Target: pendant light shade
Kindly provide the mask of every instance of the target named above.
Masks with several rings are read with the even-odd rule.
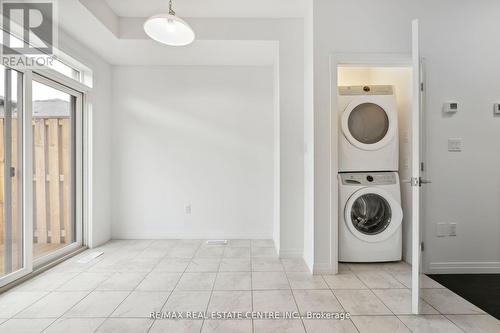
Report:
[[[184,46],[193,42],[195,38],[195,34],[192,28],[183,20],[175,15],[175,13],[172,8],[172,1],[169,2],[169,13],[155,15],[149,18],[144,24],[144,30],[149,37],[161,43],[173,46]]]

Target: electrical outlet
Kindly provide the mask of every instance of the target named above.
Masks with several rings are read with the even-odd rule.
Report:
[[[436,234],[437,237],[444,237],[448,235],[449,234],[448,225],[447,223],[437,223],[437,227]]]
[[[192,211],[191,208],[191,204],[189,204],[184,207],[185,209],[185,213],[186,215],[190,215]]]
[[[443,112],[446,113],[455,113],[459,110],[459,106],[457,102],[447,102],[443,104]]]
[[[457,236],[457,224],[455,223],[450,223],[449,234],[451,236]]]

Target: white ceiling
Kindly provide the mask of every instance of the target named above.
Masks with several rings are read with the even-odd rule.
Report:
[[[306,6],[306,0],[173,0],[174,9],[179,16],[184,17],[209,17],[224,18],[228,17],[237,18],[280,18],[303,17]],[[104,0],[117,16],[126,17],[146,17],[163,12],[168,12],[168,0]]]
[[[275,62],[278,51],[279,43],[273,40],[243,39],[229,37],[228,39],[198,39],[191,45],[184,47],[170,47],[159,43],[147,38],[142,29],[143,18],[134,19],[124,17],[121,28],[133,31],[132,37],[121,38],[117,36],[104,25],[101,20],[108,18],[96,15],[82,4],[81,0],[64,0],[59,3],[59,28],[80,43],[91,49],[111,64],[119,65],[225,65],[244,66],[248,65],[263,66],[272,66]],[[94,10],[99,10],[99,7],[94,7]]]

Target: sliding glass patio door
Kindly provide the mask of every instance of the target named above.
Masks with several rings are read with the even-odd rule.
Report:
[[[15,70],[0,66],[0,285],[6,284],[27,273],[31,270],[29,254],[30,245],[27,241],[28,228],[26,228],[23,212],[23,122],[24,118],[23,105],[23,74]]]
[[[82,153],[81,149],[82,131],[82,94],[56,82],[39,75],[34,74],[32,84],[32,149],[33,187],[32,192],[33,204],[33,256],[35,260],[35,266],[43,264],[72,250],[82,245],[81,195],[82,181]]]
[[[51,79],[31,71],[23,72],[0,66],[0,287],[28,274],[40,267],[81,247],[83,234],[83,94]]]

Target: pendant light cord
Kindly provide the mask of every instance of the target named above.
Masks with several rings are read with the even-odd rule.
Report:
[[[175,12],[172,8],[172,4],[174,2],[171,0],[169,0],[169,13],[170,15],[174,15],[175,17]]]

